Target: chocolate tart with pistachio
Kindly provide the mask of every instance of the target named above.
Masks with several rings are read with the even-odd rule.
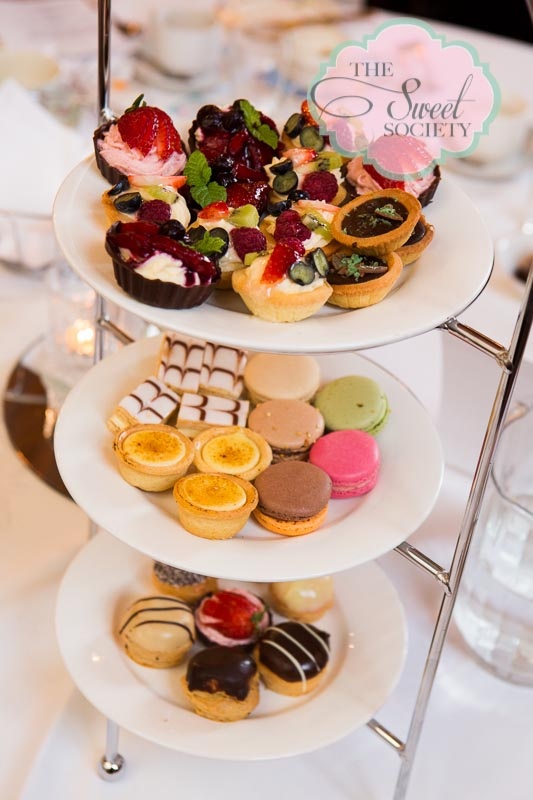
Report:
[[[352,309],[366,307],[377,303],[384,299],[398,281],[403,268],[402,258],[395,251],[379,257],[355,253],[350,247],[342,246],[329,259],[330,267],[328,274],[328,282],[333,291],[327,303],[341,307]]]
[[[421,215],[411,235],[404,245],[395,252],[400,256],[404,266],[413,262],[418,259],[433,239],[434,233],[434,227],[429,223],[423,215]]]
[[[399,189],[387,189],[358,197],[340,208],[336,213],[331,223],[331,230],[335,239],[342,244],[352,247],[355,252],[365,255],[383,256],[401,247],[410,237],[421,215],[421,206],[418,200],[412,195]]]

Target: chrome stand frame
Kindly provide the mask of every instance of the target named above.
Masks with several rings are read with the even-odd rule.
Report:
[[[471,486],[450,569],[444,568],[406,541],[394,549],[415,566],[429,574],[437,581],[443,594],[405,742],[373,718],[366,725],[400,755],[401,763],[392,800],[404,800],[407,795],[409,781],[433,686],[451,619],[472,537],[478,518],[500,433],[505,420],[533,321],[533,269],[532,265],[509,349],[452,317],[439,327],[496,360],[502,371]],[[111,0],[98,0],[98,95],[100,124],[113,118],[109,105],[110,53],[110,12]],[[107,780],[113,780],[120,774],[125,761],[118,752],[118,726],[108,719],[106,749],[98,767],[99,776]],[[104,341],[106,331],[125,344],[133,340],[107,317],[104,299],[97,294],[95,353],[95,363],[104,357]]]

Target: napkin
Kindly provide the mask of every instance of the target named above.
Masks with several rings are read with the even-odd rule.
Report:
[[[37,214],[51,216],[55,196],[64,178],[82,158],[90,152],[90,147],[78,132],[64,125],[41,106],[35,96],[11,78],[0,84],[0,197],[0,211]]]

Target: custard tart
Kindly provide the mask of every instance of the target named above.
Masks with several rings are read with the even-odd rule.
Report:
[[[257,491],[252,483],[237,476],[214,473],[192,473],[179,479],[174,486],[173,495],[177,505],[178,518],[184,529],[197,536],[209,539],[230,539],[245,525],[258,500]]]
[[[123,430],[115,437],[114,448],[120,473],[127,482],[146,491],[164,491],[171,488],[178,479],[185,474],[193,459],[194,452],[191,440],[175,428],[160,424],[140,424]]]
[[[206,430],[196,436],[193,443],[194,447],[194,464],[199,472],[217,472],[232,475],[236,475],[246,480],[252,481],[265,469],[269,466],[272,460],[272,449],[263,436],[246,427],[232,426],[218,426]]]

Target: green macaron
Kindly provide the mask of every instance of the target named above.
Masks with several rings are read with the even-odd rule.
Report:
[[[318,390],[313,404],[324,416],[326,429],[330,431],[349,429],[361,430],[373,435],[377,434],[386,423],[390,410],[387,398],[377,382],[365,376],[353,375],[336,379],[326,384]]]

